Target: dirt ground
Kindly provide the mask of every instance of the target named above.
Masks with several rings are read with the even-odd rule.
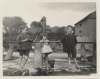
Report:
[[[81,69],[81,71],[79,72],[72,72],[67,70],[68,61],[67,54],[62,52],[57,52],[59,53],[53,53],[49,55],[49,58],[53,60],[55,60],[54,71],[55,72],[49,75],[52,76],[68,76],[73,75],[71,76],[84,75],[89,75],[93,73],[96,73],[96,69],[90,67],[92,66],[91,63],[91,58],[92,54],[87,54],[87,57],[89,61],[87,62],[81,62],[79,58],[80,58],[80,54],[77,54],[77,59],[79,66]],[[3,61],[3,75],[6,76],[11,76],[11,72],[17,69],[18,69],[18,65],[19,53],[18,52],[14,52],[13,55],[12,59],[8,61]],[[34,53],[30,53],[30,55],[28,61],[25,66],[25,69],[29,69],[32,68],[33,64],[33,59]],[[75,65],[72,59],[71,61],[72,62],[72,66],[76,67],[75,66]],[[3,55],[4,58],[5,56],[7,52],[6,51]],[[16,75],[19,76],[21,75]]]

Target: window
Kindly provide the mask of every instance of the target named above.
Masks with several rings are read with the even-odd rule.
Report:
[[[79,31],[79,36],[82,37],[82,30]]]
[[[81,30],[78,32],[81,33],[83,31]]]
[[[82,29],[82,24],[80,24],[80,29]]]
[[[82,24],[79,25],[82,26]]]
[[[78,37],[78,35],[75,36]]]

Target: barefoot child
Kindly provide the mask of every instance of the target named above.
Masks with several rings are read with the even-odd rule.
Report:
[[[46,67],[47,69],[48,65],[48,55],[52,53],[52,50],[48,42],[50,41],[47,39],[47,34],[46,33],[42,33],[40,36],[42,37],[42,40],[39,41],[42,43],[42,49],[43,59],[44,67]]]
[[[21,69],[22,70],[26,63],[28,59],[29,55],[29,53],[32,48],[31,44],[32,40],[28,34],[27,35],[28,27],[26,25],[22,25],[19,30],[20,32],[20,33],[17,37],[18,45],[17,49],[19,53],[20,56],[19,61],[19,69]]]
[[[66,35],[62,38],[61,42],[63,43],[63,51],[67,53],[68,53],[69,67],[70,70],[71,68],[71,55],[72,55],[75,65],[76,63],[76,68],[79,69],[79,67],[77,63],[76,56],[76,49],[75,49],[77,42],[77,40],[74,34],[73,35],[73,31],[74,31],[72,26],[68,25],[70,26],[66,26],[68,27],[65,29],[67,31]]]

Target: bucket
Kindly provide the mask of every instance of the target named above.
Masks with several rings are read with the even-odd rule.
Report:
[[[51,68],[54,68],[55,60],[49,60],[48,63],[49,63]]]

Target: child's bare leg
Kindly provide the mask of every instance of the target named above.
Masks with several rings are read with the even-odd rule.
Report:
[[[44,54],[46,55],[45,58],[45,63],[47,71],[46,73],[48,74],[49,70],[48,61],[48,55],[50,54],[46,53],[48,54]]]
[[[68,69],[72,70],[71,69],[71,54],[68,54],[68,64],[69,62]]]
[[[45,58],[43,58],[43,67],[45,67]]]
[[[45,68],[45,54],[43,54],[43,65]]]
[[[70,66],[71,64],[71,56],[72,55],[68,54],[68,62]]]
[[[75,63],[77,68],[79,69],[79,68],[76,58],[72,58],[74,59],[74,63]]]
[[[19,69],[21,69],[21,67],[23,56],[20,56],[19,61]]]
[[[76,51],[75,47],[72,47],[72,51],[71,49],[73,59],[75,64],[78,69],[79,69],[79,68],[76,58]]]
[[[50,54],[46,54],[45,60],[46,68],[48,65],[48,55]]]
[[[22,69],[25,65],[28,59],[28,56],[25,56],[23,59],[23,61],[21,65],[21,67]]]

